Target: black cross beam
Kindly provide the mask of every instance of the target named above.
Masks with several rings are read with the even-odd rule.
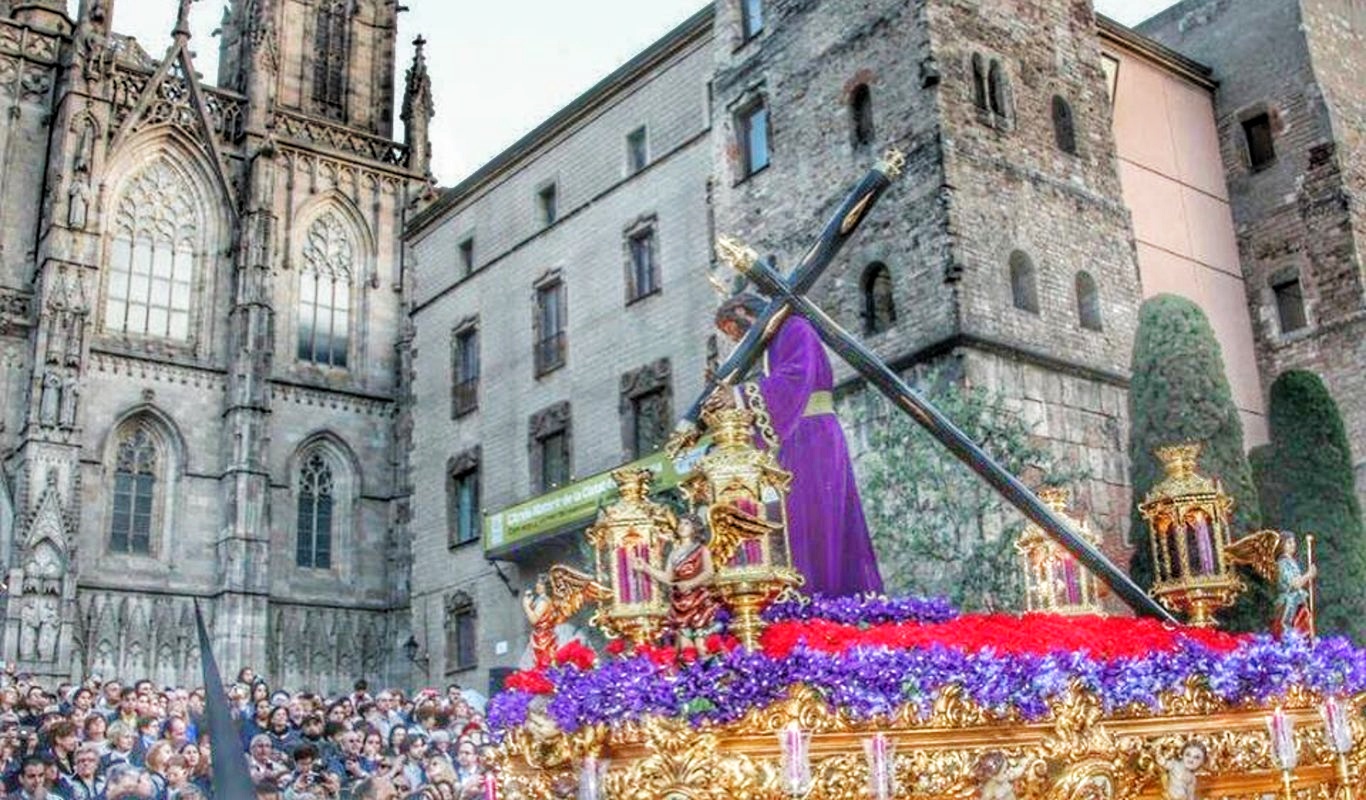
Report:
[[[852,189],[830,217],[819,236],[787,278],[781,279],[792,292],[803,293],[810,289],[844,244],[855,232],[867,213],[904,167],[905,156],[893,148]],[[774,296],[727,359],[708,379],[701,393],[689,408],[678,426],[680,431],[694,431],[706,401],[719,384],[730,384],[743,377],[762,355],[768,343],[791,311],[791,307],[780,297]]]
[[[770,266],[760,261],[754,251],[724,237],[718,243],[719,252],[771,299],[769,308],[779,304],[807,319],[823,341],[858,372],[1027,517],[1038,525],[1104,582],[1136,613],[1148,614],[1172,623],[1177,621],[1095,547],[1074,532],[1068,523],[1054,512],[1017,478],[1005,469],[867,348],[786,281]]]

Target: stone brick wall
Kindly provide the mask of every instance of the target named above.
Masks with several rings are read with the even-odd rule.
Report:
[[[1365,24],[1359,4],[1321,0],[1234,3],[1218,0],[1187,0],[1144,25],[1142,32],[1213,67],[1219,86],[1216,97],[1219,131],[1264,387],[1285,369],[1308,369],[1321,375],[1343,413],[1354,452],[1359,488],[1366,494],[1366,398],[1361,366],[1366,360],[1366,315],[1363,308],[1362,254],[1366,228],[1361,200],[1363,188],[1363,140],[1366,122],[1361,96]],[[1275,161],[1257,171],[1250,166],[1242,123],[1249,115],[1266,111],[1271,116]],[[1308,326],[1292,332],[1282,331],[1272,285],[1290,275],[1300,278]]]

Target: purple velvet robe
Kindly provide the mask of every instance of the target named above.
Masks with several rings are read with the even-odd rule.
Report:
[[[772,419],[779,445],[778,462],[794,476],[786,502],[789,536],[794,565],[806,578],[804,593],[835,596],[884,591],[843,433],[837,417],[832,413],[805,416],[807,402],[813,392],[833,390],[832,366],[814,328],[804,319],[793,316],[786,320],[770,343],[766,355],[766,375],[757,381]]]

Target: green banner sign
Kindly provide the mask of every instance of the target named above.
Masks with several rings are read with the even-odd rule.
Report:
[[[484,552],[489,555],[506,556],[546,537],[592,520],[600,507],[616,499],[617,487],[610,475],[614,468],[484,516],[483,537]],[[623,466],[650,469],[655,476],[652,485],[653,492],[662,492],[673,488],[690,475],[706,451],[708,441],[704,441],[674,462],[662,450]]]

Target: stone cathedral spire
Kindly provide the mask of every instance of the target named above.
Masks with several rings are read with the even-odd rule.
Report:
[[[431,82],[424,53],[425,39],[420,36],[413,41],[415,50],[412,64],[406,73],[404,98],[401,109],[401,118],[405,127],[405,141],[409,154],[408,166],[412,170],[430,176],[430,122],[434,114]]]

